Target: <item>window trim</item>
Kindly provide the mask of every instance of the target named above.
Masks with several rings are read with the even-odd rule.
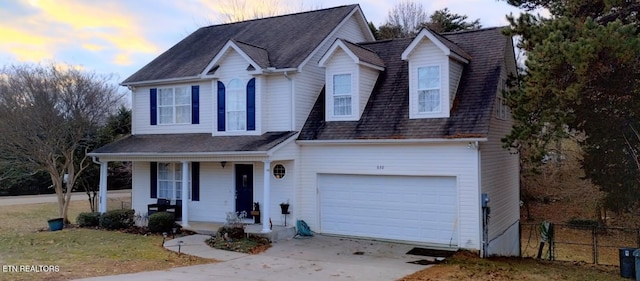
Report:
[[[442,66],[439,64],[431,64],[429,65],[425,65],[416,67],[415,71],[416,79],[416,88],[415,92],[416,102],[416,113],[420,115],[427,114],[432,114],[441,113],[443,105],[442,99],[443,95],[442,75]],[[420,111],[420,101],[421,91],[430,91],[432,90],[438,90],[438,96],[439,102],[436,110],[428,111]],[[438,87],[432,87],[420,88],[420,69],[426,69],[432,67],[437,67],[438,71]],[[425,108],[426,110],[426,103]]]
[[[247,101],[245,87],[246,89],[246,84],[242,79],[238,78],[231,78],[226,85],[225,96],[225,124],[227,132],[243,132],[247,131]],[[237,80],[239,82],[238,93],[238,97],[244,100],[244,104],[241,108],[244,110],[230,110],[230,97],[233,90],[237,90],[231,87],[232,83]],[[231,123],[232,119],[228,117],[230,112],[243,113],[240,115],[244,117],[244,129],[232,129]]]
[[[349,72],[337,72],[331,74],[331,82],[332,87],[331,91],[332,105],[332,117],[337,118],[346,118],[354,116],[354,85],[353,81],[354,77],[353,73]],[[343,76],[348,74],[350,83],[349,94],[345,94],[335,95],[335,80],[336,76]],[[344,97],[347,96],[351,99],[349,104],[350,108],[350,114],[340,115],[336,115],[336,97]]]
[[[182,194],[182,178],[179,182],[176,178],[178,166],[180,170],[179,174],[182,176],[182,163],[176,162],[157,162],[157,175],[156,179],[157,183],[157,198],[167,199],[172,200],[185,200]],[[192,184],[193,180],[192,175],[192,163],[189,163],[189,177],[188,182],[189,186],[188,191],[188,196],[187,200],[192,200]],[[162,165],[168,165],[168,172],[173,176],[169,179],[162,179],[160,175]],[[162,187],[161,182],[169,182],[169,189],[166,191],[168,196],[164,196]],[[180,194],[180,198],[174,198],[174,194]],[[177,188],[177,183],[180,183],[179,188]]]
[[[272,175],[275,179],[280,180],[284,179],[286,176],[287,175],[286,170],[286,166],[283,164],[281,163],[277,163],[273,166],[272,171]],[[282,168],[282,176],[280,177],[277,176],[276,173],[278,169],[275,169],[279,166],[283,167]]]
[[[167,87],[157,88],[156,112],[157,120],[157,125],[165,125],[188,124],[192,124],[193,120],[193,92],[191,86],[177,86],[173,87]],[[176,104],[176,89],[181,88],[185,89],[188,94],[189,98],[188,97],[189,103],[187,104]],[[183,122],[177,122],[177,106],[184,107],[188,107],[187,121]],[[171,122],[165,123],[161,115],[161,108],[172,108],[172,118]],[[167,90],[171,90],[172,100],[171,105],[162,105],[162,93]]]

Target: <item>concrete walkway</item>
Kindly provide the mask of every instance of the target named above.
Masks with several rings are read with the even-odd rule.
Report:
[[[426,266],[406,263],[429,258],[419,256],[405,255],[413,246],[411,245],[317,235],[307,239],[291,239],[272,244],[270,249],[260,254],[252,255],[213,249],[203,242],[210,236],[204,235],[193,235],[165,241],[165,247],[173,251],[178,251],[178,241],[184,241],[179,251],[186,254],[215,259],[221,262],[216,263],[176,268],[166,270],[90,278],[81,280],[102,281],[129,280],[138,281],[165,280],[242,280],[289,281],[360,280],[395,280],[428,267]]]
[[[46,194],[42,195],[34,195],[12,196],[4,196],[0,197],[0,206],[5,206],[26,204],[49,203],[56,203],[57,199],[56,194]],[[125,198],[131,196],[131,190],[114,190],[108,191],[107,198]],[[71,201],[88,200],[88,197],[85,192],[73,192],[71,196]]]

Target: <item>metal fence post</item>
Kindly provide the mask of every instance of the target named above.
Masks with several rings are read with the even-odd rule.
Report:
[[[593,245],[593,262],[594,264],[598,264],[598,248],[597,243],[598,245],[597,236],[597,227],[595,226],[592,227]]]

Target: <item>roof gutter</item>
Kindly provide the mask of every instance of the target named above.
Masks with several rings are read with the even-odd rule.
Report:
[[[381,144],[399,144],[397,143],[409,144],[413,143],[416,144],[420,144],[451,143],[470,143],[485,142],[489,140],[486,138],[433,138],[431,139],[374,139],[352,140],[297,140],[296,143],[300,145],[318,146],[329,145],[344,145]]]
[[[225,156],[260,156],[260,157],[269,155],[267,151],[232,151],[228,152],[201,152],[179,153],[158,153],[154,152],[132,153],[89,153],[86,155],[93,157],[118,157],[122,156],[133,157],[197,157],[202,158],[202,157]]]
[[[176,78],[161,79],[155,80],[150,80],[133,82],[125,83],[120,83],[120,86],[141,86],[155,84],[164,83],[168,83],[187,82],[200,80],[204,77],[199,76],[201,75],[197,75],[195,76],[191,76]]]

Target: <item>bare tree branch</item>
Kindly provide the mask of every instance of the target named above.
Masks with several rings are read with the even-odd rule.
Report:
[[[45,171],[49,173],[58,198],[59,216],[68,221],[67,211],[72,189],[76,180],[87,167],[86,153],[95,141],[97,130],[104,125],[107,119],[116,109],[123,95],[117,92],[117,86],[109,83],[109,77],[83,72],[70,67],[64,69],[51,65],[47,66],[33,65],[13,65],[0,69],[0,130],[3,134],[3,138],[0,142],[0,149],[3,153],[3,159],[13,165],[20,165],[29,171]],[[64,174],[68,174],[67,182],[63,182]]]

